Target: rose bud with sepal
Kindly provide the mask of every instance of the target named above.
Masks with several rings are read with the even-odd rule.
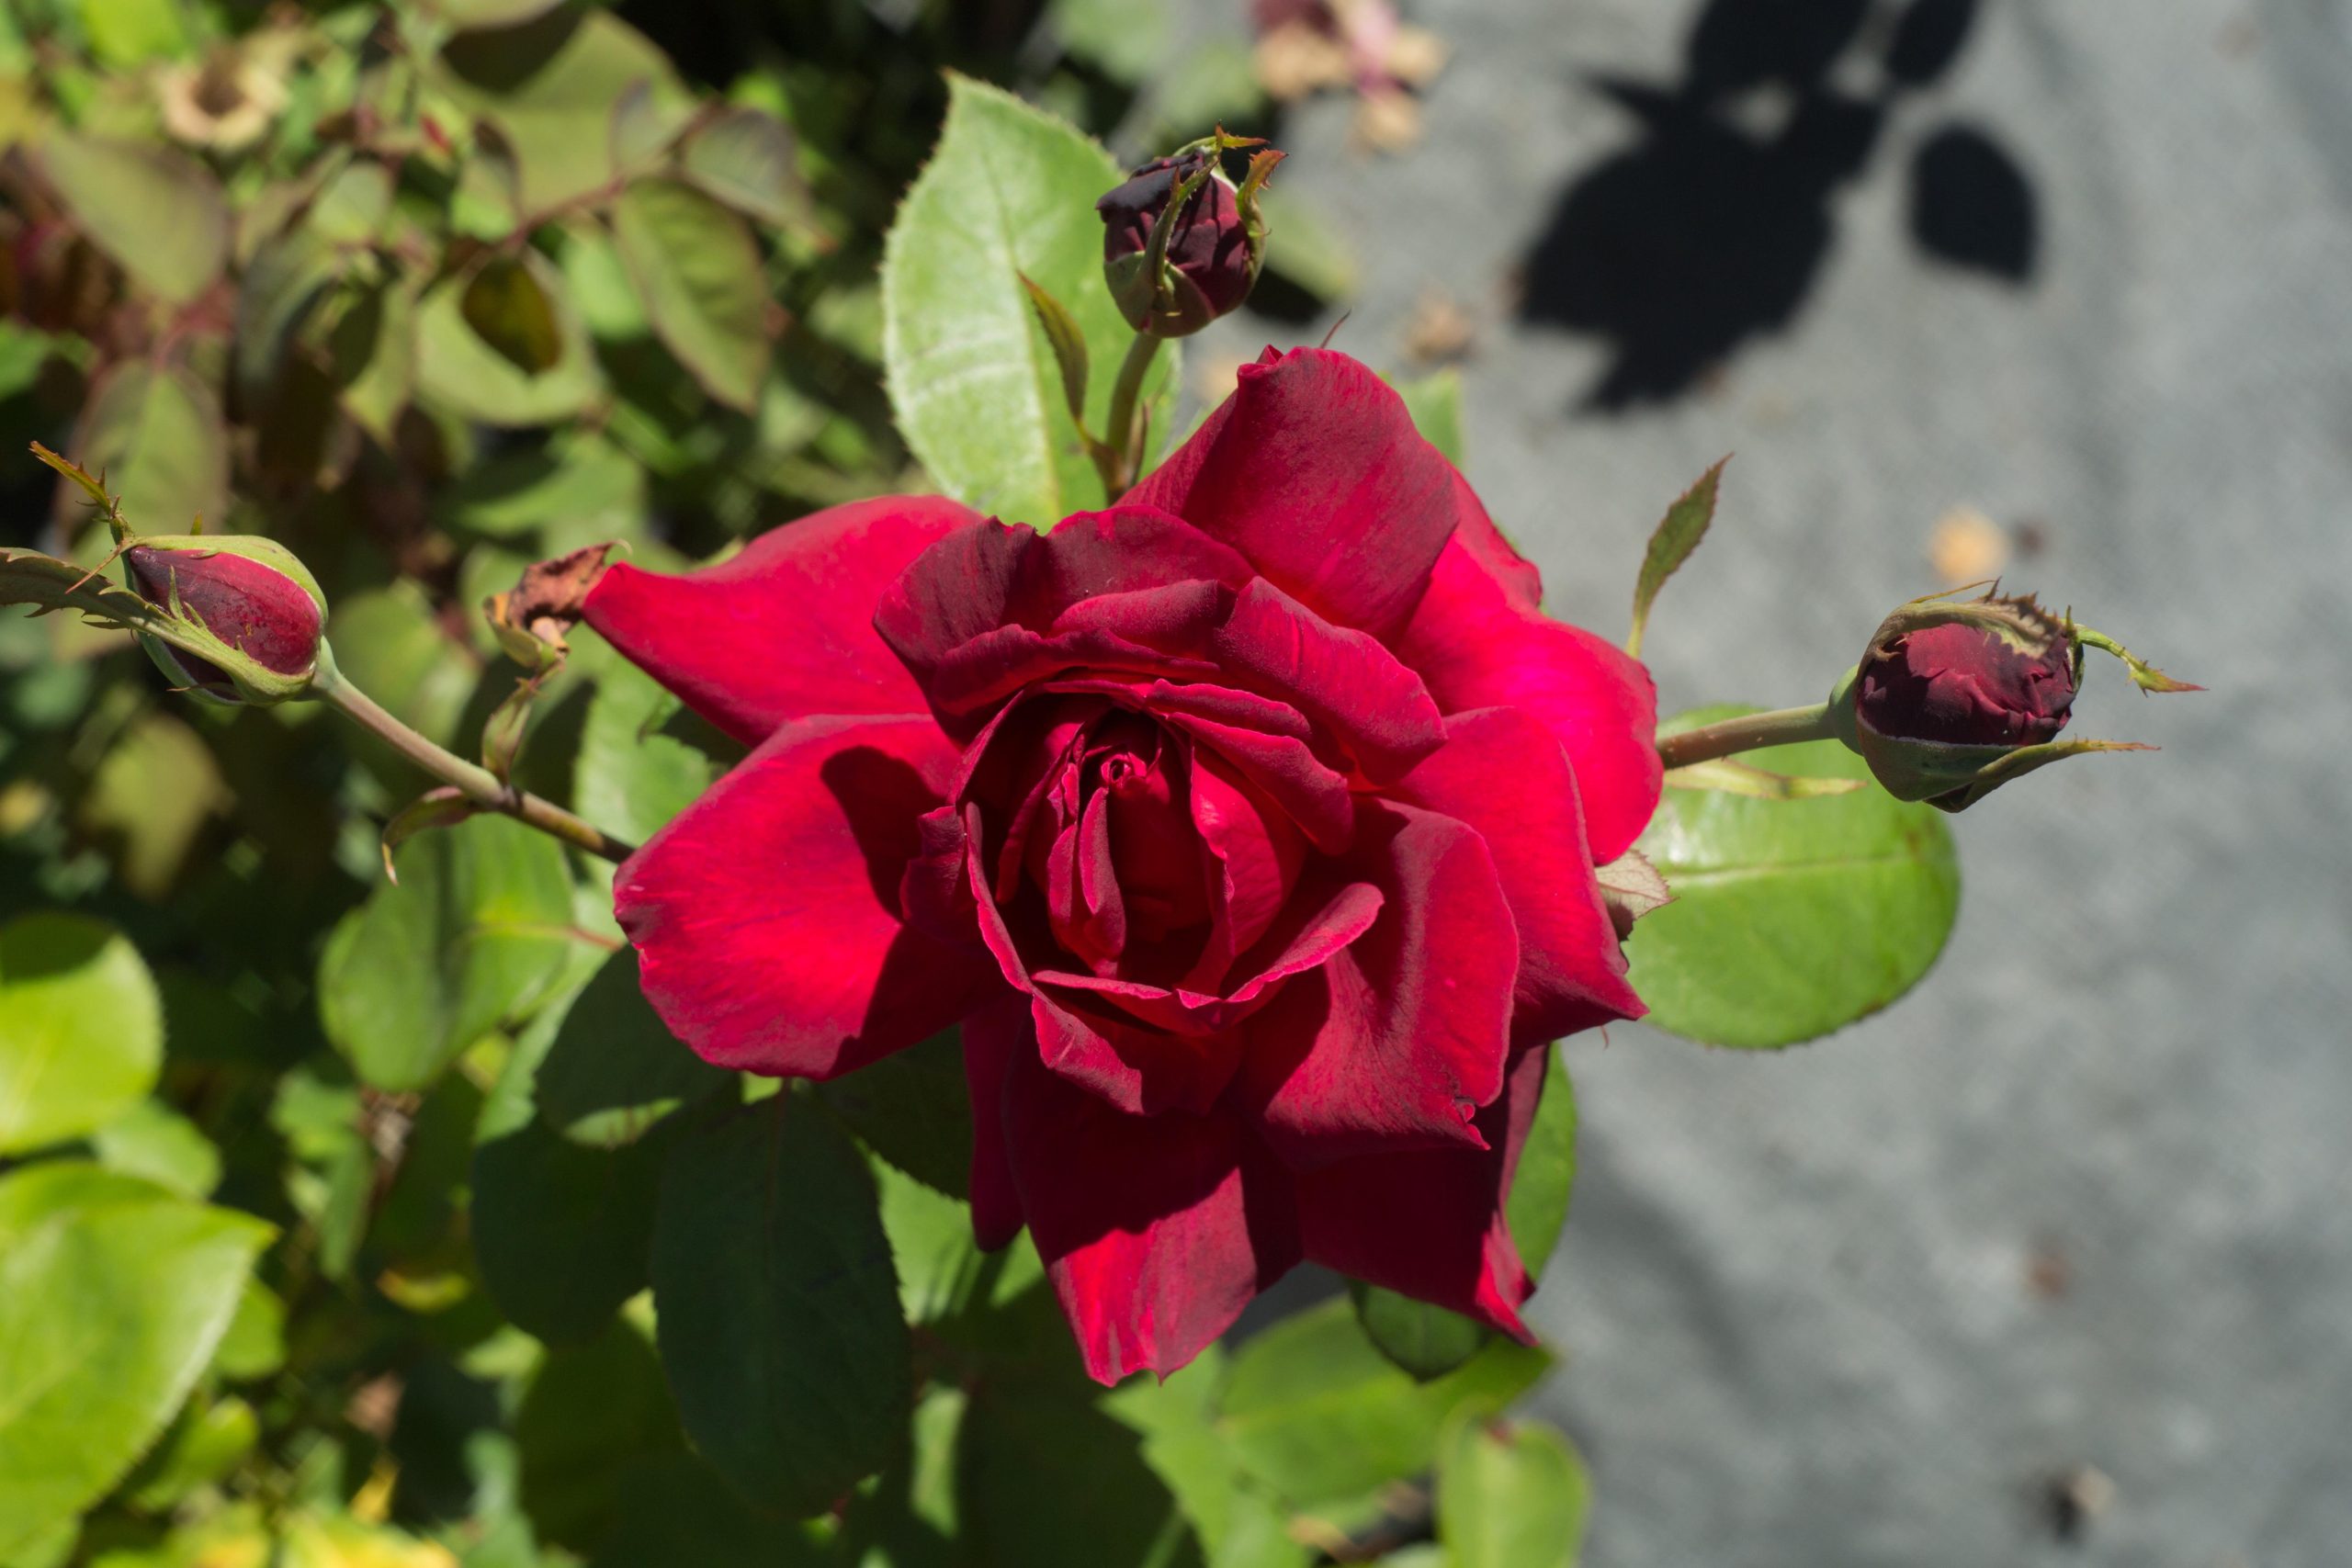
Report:
[[[141,631],[137,639],[175,686],[205,699],[224,704],[274,704],[307,694],[325,656],[325,597],[312,575],[292,552],[274,540],[254,536],[194,535],[131,537],[122,551],[128,586],[175,621],[175,639]]]
[[[1185,337],[1237,308],[1247,299],[1262,265],[1266,233],[1258,197],[1282,152],[1269,150],[1253,153],[1243,184],[1234,186],[1219,166],[1223,152],[1261,143],[1218,133],[1135,170],[1128,179],[1097,201],[1105,226],[1103,256],[1106,280],[1121,313],[1136,331],[1160,337]]]
[[[1957,813],[2014,777],[2064,757],[2089,751],[2148,750],[2133,743],[2092,739],[2060,740],[2080,682],[2085,647],[2096,647],[2122,660],[2143,692],[2172,692],[2201,689],[2170,679],[2102,635],[2042,609],[2032,596],[1958,601],[1941,594],[1908,603],[1882,622],[1860,662],[1832,693],[1828,710],[1843,741],[1865,760],[1877,781],[1894,795]]]

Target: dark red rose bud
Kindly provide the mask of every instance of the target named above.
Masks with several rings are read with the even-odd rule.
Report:
[[[1883,736],[1973,745],[2020,745],[2049,741],[2065,727],[2075,691],[2074,648],[2063,633],[2044,637],[1967,622],[1949,622],[1899,632],[1884,643],[1874,643],[1861,667],[1858,697],[1860,720]]]
[[[1253,157],[1248,180],[1238,189],[1217,166],[1222,149],[1236,144],[1236,139],[1219,138],[1142,166],[1096,203],[1105,226],[1103,253],[1106,280],[1123,315],[1136,330],[1165,337],[1185,336],[1238,307],[1250,294],[1262,261],[1264,228],[1257,210],[1256,196],[1280,153],[1261,152]],[[1160,265],[1152,264],[1155,238],[1165,253]]]
[[[141,539],[123,551],[128,584],[147,602],[170,614],[187,640],[181,644],[142,633],[141,643],[175,683],[202,696],[223,702],[277,702],[300,694],[310,686],[322,649],[325,601],[313,578],[295,556],[273,541],[254,537],[186,536]]]
[[[1877,782],[1900,799],[1926,801],[1950,812],[1963,809],[2005,783],[2063,757],[2096,750],[2143,749],[2123,743],[2091,739],[2059,740],[2076,694],[2085,647],[2098,647],[2121,660],[2144,692],[2193,690],[2130,655],[2110,638],[2044,610],[2030,596],[1956,602],[1939,595],[1905,604],[1881,625],[1858,665],[1832,694],[1828,712],[1845,743],[1865,760]]]

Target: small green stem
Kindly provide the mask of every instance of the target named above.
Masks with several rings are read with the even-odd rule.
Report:
[[[1148,333],[1137,333],[1130,344],[1114,388],[1104,440],[1110,455],[1103,471],[1109,501],[1114,501],[1134,483],[1141,464],[1143,432],[1137,421],[1143,382],[1159,349],[1161,339]]]
[[[618,863],[635,852],[635,847],[607,835],[582,818],[543,798],[503,783],[487,769],[462,759],[405,725],[324,663],[312,688],[318,696],[388,744],[424,772],[452,786],[484,809],[506,815],[594,855]]]
[[[1657,748],[1667,767],[1672,769],[1758,749],[1834,737],[1838,734],[1826,704],[1742,716],[1659,739]]]

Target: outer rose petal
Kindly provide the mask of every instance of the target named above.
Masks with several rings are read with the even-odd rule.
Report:
[[[1333,622],[1384,636],[1407,621],[1456,522],[1452,467],[1419,433],[1399,397],[1370,369],[1344,354],[1306,348],[1276,356],[1271,349],[1258,364],[1242,367],[1236,390],[1188,441],[1125,499],[1175,513],[1245,555],[1261,574]]]
[[[919,824],[956,767],[956,753],[928,718],[867,719],[808,719],[780,730],[619,868],[615,887],[616,914],[640,954],[643,993],[672,1031],[706,1059],[729,1068],[826,1079],[907,1046],[956,1021],[999,985],[994,965],[981,949],[952,944],[902,924],[899,892],[906,865],[919,852]]]
[[[1505,707],[1477,710],[1448,719],[1449,742],[1389,791],[1392,797],[1464,821],[1486,839],[1520,934],[1520,961],[1511,1032],[1516,1043],[1542,1043],[1616,1019],[1636,1018],[1647,1010],[1625,980],[1627,965],[1586,846],[1576,782],[1555,734],[1521,709]]]
[[[887,497],[833,507],[763,536],[729,561],[684,575],[653,574],[622,562],[608,570],[585,598],[584,618],[622,652],[729,735],[753,745],[784,724],[815,715],[922,714],[925,706],[921,692],[871,626],[874,604],[910,561],[941,538],[981,521],[970,508],[940,497]]]
[[[1413,619],[1393,644],[1447,715],[1504,705],[1522,708],[1552,728],[1568,754],[1583,805],[1588,840],[1594,862],[1603,864],[1622,855],[1646,825],[1659,799],[1663,768],[1656,750],[1656,693],[1647,671],[1620,649],[1588,631],[1549,619],[1523,602],[1523,581],[1496,575],[1481,563],[1481,550],[1458,540],[1447,546]]]
[[[1380,890],[1385,905],[1369,930],[1311,973],[1296,976],[1248,1025],[1249,1046],[1236,1084],[1273,1148],[1300,1168],[1383,1150],[1483,1144],[1471,1119],[1501,1090],[1518,954],[1516,929],[1485,841],[1460,822],[1419,809],[1367,801],[1357,847],[1340,865]]]
[[[1129,1117],[1023,1057],[1007,1076],[1003,1109],[1013,1172],[1031,1231],[1092,1377],[1108,1385],[1142,1368],[1165,1375],[1182,1367],[1227,1328],[1251,1299],[1300,1259],[1287,1179],[1228,1112]]]
[[[1504,1094],[1480,1114],[1479,1123],[1492,1147],[1480,1151],[1422,1151],[1349,1160],[1297,1175],[1295,1189],[1302,1240],[1307,1258],[1353,1277],[1473,1316],[1523,1341],[1533,1343],[1517,1311],[1533,1288],[1501,1213],[1538,1100],[1550,1052],[1541,1047],[1521,1052],[1513,1061]]]
[[[984,1250],[995,1250],[1009,1244],[1023,1225],[1023,1213],[1008,1151],[1003,1106],[1005,1079],[1019,1060],[1035,1056],[1037,1047],[1027,996],[1007,987],[968,1015],[962,1025],[964,1058],[973,1119],[973,1153],[968,1183],[975,1238]]]

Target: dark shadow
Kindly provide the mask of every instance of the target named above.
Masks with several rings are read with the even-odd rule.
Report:
[[[2038,239],[2034,191],[2021,169],[1988,135],[1970,126],[1951,125],[1937,132],[1916,151],[1912,166],[1910,224],[1913,237],[1926,253],[1942,261],[1980,270],[2018,284],[2029,280],[2035,267]]]
[[[1525,261],[1521,319],[1606,339],[1615,353],[1589,400],[1610,410],[1679,397],[1754,339],[1786,329],[1802,310],[1835,236],[1834,196],[1869,168],[1905,95],[1943,77],[1958,60],[1975,17],[1975,0],[1910,0],[1888,28],[1872,28],[1867,0],[1709,0],[1693,24],[1681,82],[1659,85],[1600,76],[1591,84],[1635,122],[1637,141],[1587,171],[1568,187]],[[1935,132],[1916,160],[1912,230],[1928,254],[2020,284],[2030,277],[2035,253],[2035,200],[2028,176],[1982,133],[1955,127]],[[1830,82],[1871,85],[1866,96]]]

